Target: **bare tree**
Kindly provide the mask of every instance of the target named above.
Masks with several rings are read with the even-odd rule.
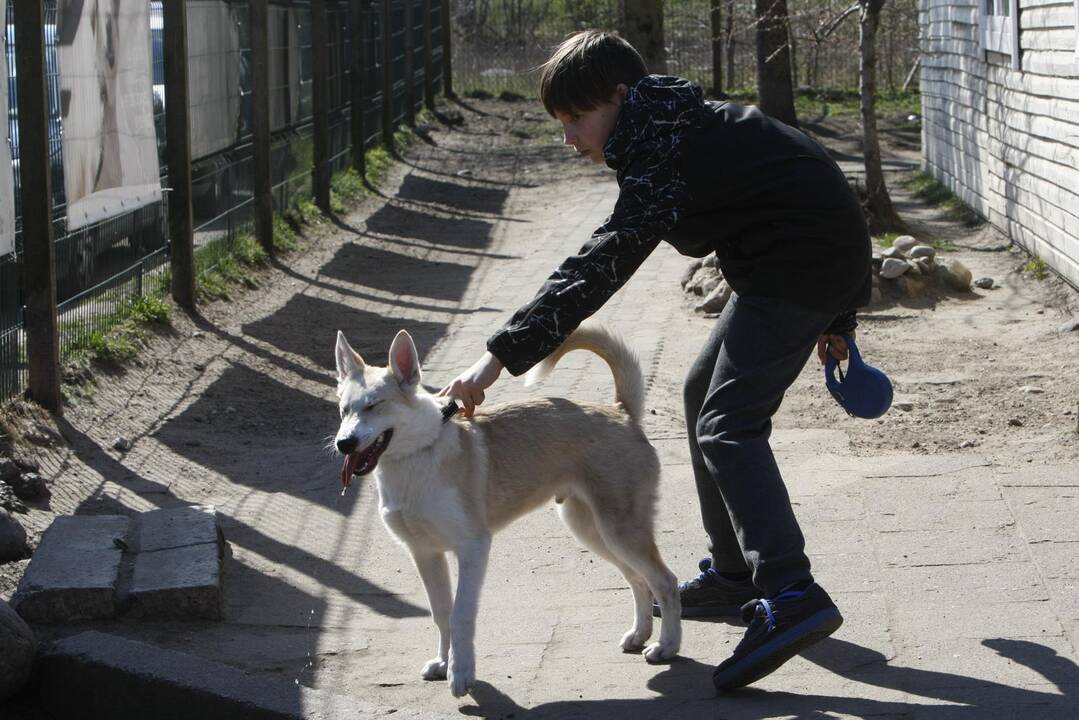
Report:
[[[642,56],[650,73],[665,74],[667,69],[663,24],[663,4],[661,0],[622,0],[622,36],[635,47]]]
[[[868,217],[871,232],[904,231],[906,226],[894,209],[884,178],[876,119],[875,101],[876,97],[876,36],[879,25],[881,9],[886,0],[859,0],[860,9],[860,111],[863,130],[864,161],[866,174],[865,183],[865,210]]]
[[[721,7],[723,0],[710,0],[710,21],[709,25],[711,38],[712,62],[713,95],[722,95],[723,79],[722,72],[723,42],[721,25],[722,19]]]
[[[786,0],[756,0],[758,93],[760,107],[763,112],[793,127],[798,127],[793,94],[789,37],[789,21]]]

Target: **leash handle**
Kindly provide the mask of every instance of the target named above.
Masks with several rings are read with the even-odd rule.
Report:
[[[455,401],[451,400],[448,404],[443,407],[442,412],[442,422],[445,423],[449,421],[460,409],[459,405]]]

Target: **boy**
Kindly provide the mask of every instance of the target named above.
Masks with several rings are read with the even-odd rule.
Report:
[[[702,257],[714,251],[734,292],[687,378],[684,395],[691,458],[712,557],[700,562],[701,576],[680,585],[684,616],[741,614],[750,627],[732,655],[712,675],[719,693],[754,682],[839,627],[843,618],[825,591],[813,581],[802,535],[768,442],[772,416],[816,344],[822,362],[826,352],[845,360],[846,346],[839,334],[854,331],[854,308],[869,301],[871,243],[860,207],[838,166],[815,141],[751,108],[723,102],[703,102],[699,88],[679,78],[648,75],[642,59],[628,43],[611,34],[584,30],[563,42],[542,69],[541,94],[547,111],[562,123],[567,146],[616,170],[620,193],[613,213],[576,255],[565,260],[531,301],[488,341],[485,355],[440,392],[463,403],[465,416],[471,415],[503,368],[516,377],[547,356],[580,322],[600,308],[663,239],[687,256]]]

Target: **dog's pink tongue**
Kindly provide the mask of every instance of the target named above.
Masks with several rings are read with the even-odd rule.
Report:
[[[360,453],[351,453],[346,455],[342,469],[341,479],[343,487],[350,487],[352,477],[360,458]]]

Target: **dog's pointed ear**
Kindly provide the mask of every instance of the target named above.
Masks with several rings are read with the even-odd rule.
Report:
[[[339,382],[343,381],[355,374],[362,373],[365,366],[364,361],[360,355],[354,351],[341,331],[338,331],[335,351],[337,374]]]
[[[391,344],[389,355],[389,365],[399,384],[404,388],[409,389],[419,384],[421,373],[420,363],[417,350],[412,338],[405,330],[400,330]]]

